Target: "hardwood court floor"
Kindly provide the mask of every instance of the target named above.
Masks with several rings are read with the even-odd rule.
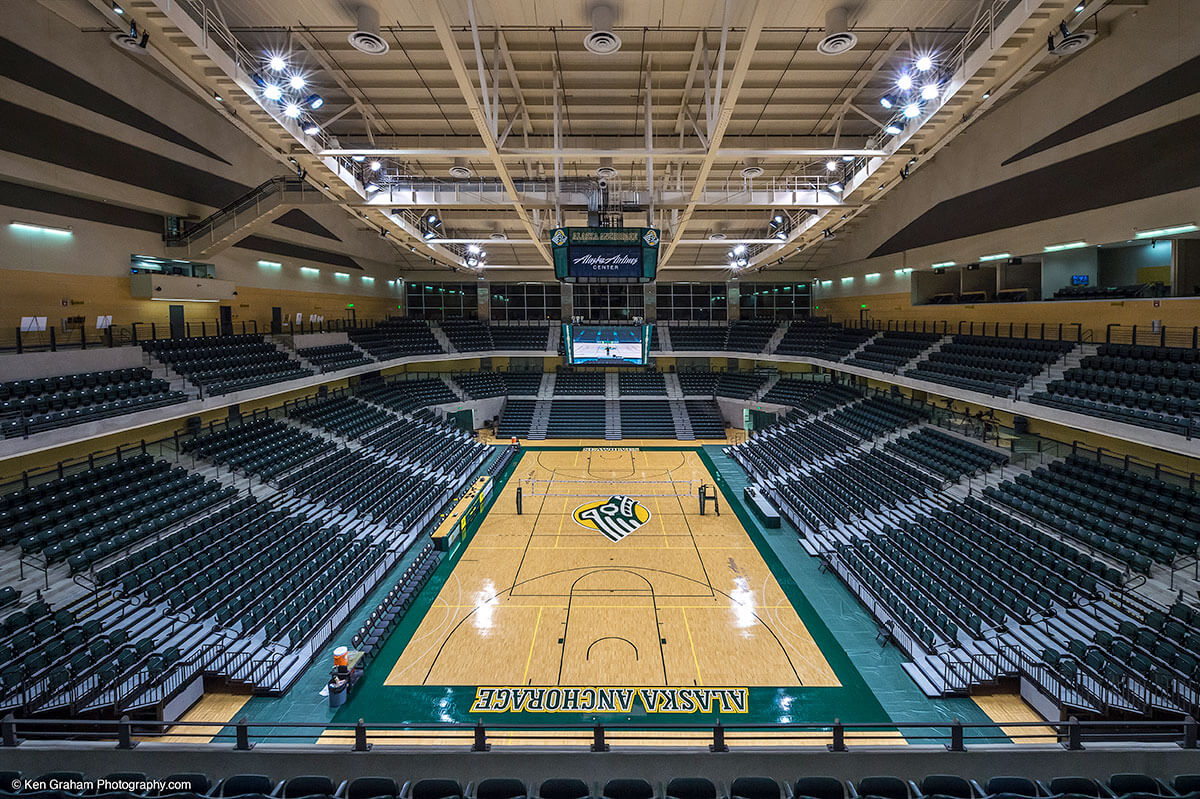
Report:
[[[797,686],[837,687],[838,679],[735,515],[724,507],[721,516],[698,514],[697,487],[714,481],[695,451],[585,450],[527,451],[387,678],[384,685]],[[650,514],[641,526],[616,542],[573,518],[579,507],[615,495],[633,496]],[[515,494],[522,487],[524,515],[516,515]]]

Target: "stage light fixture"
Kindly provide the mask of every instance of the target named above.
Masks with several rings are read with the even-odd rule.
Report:
[[[902,132],[902,128],[897,125],[893,123],[894,124],[889,124],[884,128],[885,132],[891,135],[898,135]]]
[[[937,98],[939,94],[939,87],[935,84],[927,84],[921,88],[921,97],[926,100],[933,100]]]
[[[476,244],[472,243],[467,246],[467,250],[470,254],[477,255],[482,254],[482,249]]]
[[[929,55],[922,55],[915,61],[915,66],[918,71],[924,72],[933,68],[933,58]]]
[[[1085,7],[1084,3],[1080,3],[1075,6],[1074,11],[1075,13],[1079,13],[1083,11]]]
[[[880,98],[880,105],[886,109],[891,109],[894,105],[894,101],[889,95],[885,95]]]
[[[282,56],[277,54],[273,54],[268,56],[268,64],[269,68],[276,72],[282,72],[286,67],[286,62]]]
[[[843,186],[839,182],[835,182],[828,185],[829,190],[835,193],[839,193],[840,194],[843,190]]]
[[[318,134],[320,130],[319,126],[314,123],[309,123],[303,130],[304,134],[312,136]]]
[[[306,105],[312,110],[316,110],[320,108],[324,105],[324,100],[319,94],[312,94],[305,98],[304,103]]]
[[[362,155],[353,155],[351,157],[353,161],[357,163],[361,163],[365,161],[366,156]]]
[[[912,89],[913,83],[912,77],[908,73],[903,73],[896,79],[896,86],[903,91],[908,91]]]
[[[745,244],[737,244],[733,249],[733,253],[739,256],[745,253],[746,249],[747,249]]]
[[[903,115],[907,118],[914,118],[920,115],[920,105],[917,103],[908,103],[903,110]]]
[[[426,222],[432,226],[436,227],[441,225],[441,221],[439,217],[435,214],[429,214],[426,218]]]
[[[374,193],[379,191],[379,187],[374,183],[368,183],[364,188],[367,193]]]
[[[283,112],[286,117],[294,119],[299,117],[301,113],[300,107],[294,103],[288,103],[285,107]]]
[[[301,74],[295,73],[289,77],[289,85],[292,90],[302,90],[306,85],[306,80]]]
[[[840,159],[844,162],[849,162],[853,160],[854,159],[854,155],[843,155]]]
[[[831,159],[826,162],[825,167],[827,171],[835,171],[837,168],[837,162]]]
[[[379,171],[382,166],[381,162],[377,160],[370,162],[370,167],[371,171]]]
[[[113,1],[112,5],[112,9],[116,14],[120,15],[124,15],[124,10],[120,5]]]
[[[278,101],[282,98],[282,91],[280,87],[274,84],[267,84],[263,89],[263,95],[267,100]]]
[[[1064,21],[1059,21],[1059,30],[1064,39],[1070,37],[1071,33]]]
[[[781,228],[774,234],[775,238],[781,241],[785,241],[787,237],[787,231]]]

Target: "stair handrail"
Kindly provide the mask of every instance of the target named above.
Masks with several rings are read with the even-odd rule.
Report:
[[[276,176],[265,181],[177,235],[164,234],[163,239],[167,246],[185,246],[200,237],[203,232],[213,230],[220,221],[258,203],[276,193],[282,194],[286,191],[318,191],[301,178],[290,176]]]

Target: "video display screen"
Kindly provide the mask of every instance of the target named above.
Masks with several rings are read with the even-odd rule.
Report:
[[[592,365],[605,366],[647,365],[651,330],[647,325],[589,325],[563,324],[563,336],[568,364],[580,366]]]

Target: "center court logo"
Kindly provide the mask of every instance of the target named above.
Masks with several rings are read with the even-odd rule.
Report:
[[[619,541],[629,534],[645,525],[651,517],[651,512],[646,507],[630,497],[622,495],[615,495],[606,500],[597,500],[578,506],[573,513],[573,519],[584,528],[598,531],[614,542]]]

